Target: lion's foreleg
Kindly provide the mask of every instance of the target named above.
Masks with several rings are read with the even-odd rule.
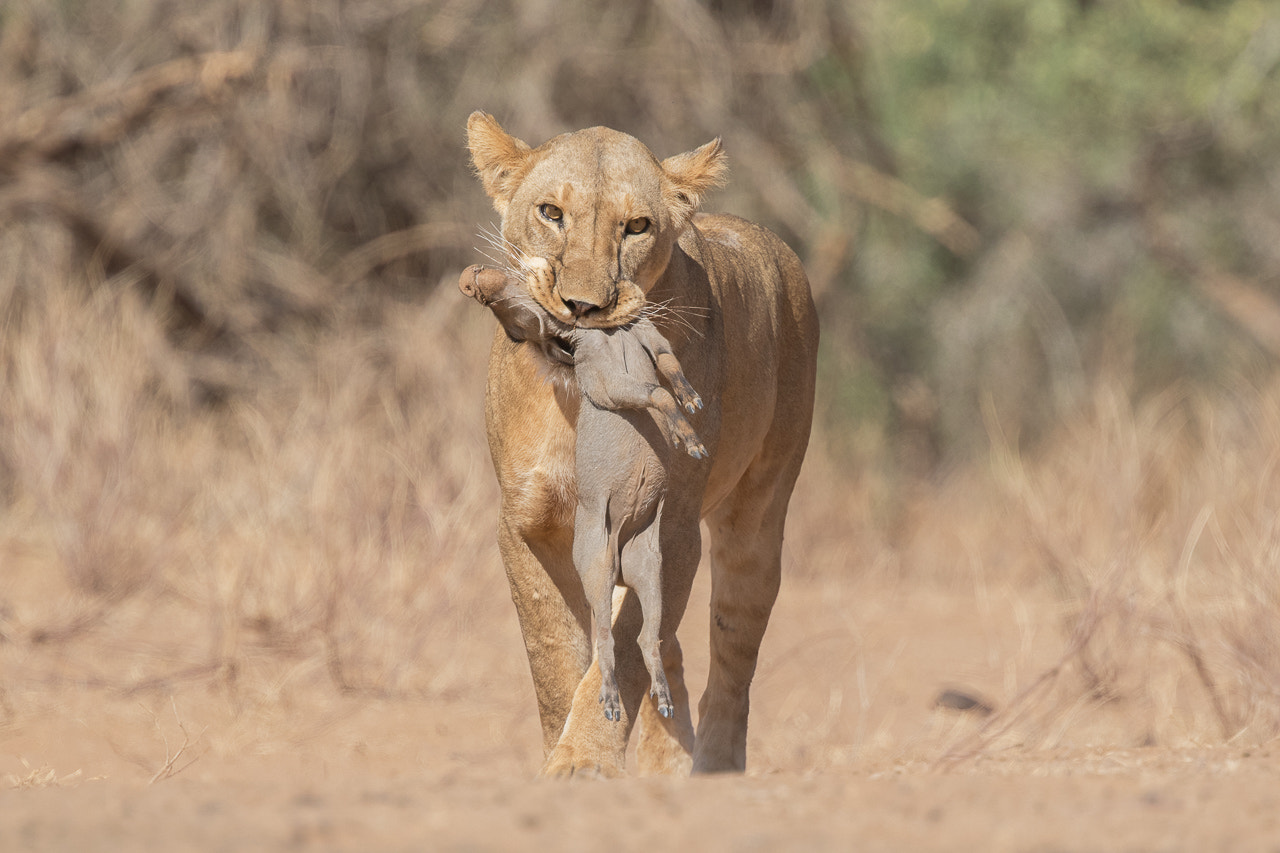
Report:
[[[636,596],[628,592],[617,610],[612,627],[616,676],[621,712],[621,720],[608,720],[602,712],[600,703],[602,680],[600,668],[594,665],[589,668],[574,692],[571,709],[557,743],[544,764],[541,772],[543,776],[564,777],[576,775],[616,776],[624,773],[626,746],[648,684],[649,676],[640,654],[637,639],[642,619]]]
[[[575,690],[590,666],[592,657],[591,639],[585,627],[590,621],[590,610],[572,561],[572,531],[564,531],[558,536],[528,540],[504,518],[499,525],[499,544],[525,644],[541,721],[545,758],[557,744],[572,705]]]

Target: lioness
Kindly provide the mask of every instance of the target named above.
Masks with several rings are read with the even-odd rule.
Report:
[[[647,303],[668,305],[668,320],[658,323],[706,404],[697,427],[711,454],[711,465],[685,456],[674,458],[662,510],[662,658],[677,713],[665,719],[646,695],[649,676],[634,642],[642,618],[633,594],[614,604],[623,726],[611,724],[595,708],[600,687],[600,669],[592,665],[591,610],[572,560],[576,491],[574,448],[579,402],[570,367],[537,345],[494,334],[486,396],[487,433],[502,497],[497,534],[533,675],[546,750],[543,775],[621,774],[632,725],[642,720],[637,756],[641,771],[673,773],[745,769],[749,689],[766,624],[779,587],[783,531],[788,501],[809,440],[819,326],[805,274],[796,255],[771,232],[735,217],[694,215],[704,194],[722,182],[727,168],[719,140],[662,161],[631,136],[601,127],[565,134],[534,148],[506,133],[492,117],[477,111],[468,120],[468,145],[480,180],[502,218],[501,230],[513,269],[526,257],[544,258],[555,273],[552,289],[530,293],[549,314],[570,325],[608,328],[632,321]],[[700,517],[706,521],[711,539],[710,670],[694,734],[676,629],[683,615],[701,553]]]
[[[571,347],[575,380],[582,395],[576,427],[575,462],[578,495],[573,552],[575,566],[591,607],[597,661],[601,674],[600,702],[607,720],[622,721],[611,615],[613,594],[620,582],[636,592],[644,619],[637,642],[650,677],[650,693],[662,718],[675,714],[660,654],[659,631],[662,610],[661,507],[668,485],[671,448],[683,446],[693,458],[706,458],[706,450],[676,402],[692,415],[702,408],[702,401],[688,382],[666,339],[644,315],[622,326],[606,329],[565,325],[550,317],[522,290],[523,280],[500,270],[474,266],[463,271],[458,283],[461,291],[492,310],[510,339],[535,342],[542,347]],[[531,291],[553,287],[551,267],[543,258],[526,260]],[[658,381],[659,372],[672,385],[670,393]]]

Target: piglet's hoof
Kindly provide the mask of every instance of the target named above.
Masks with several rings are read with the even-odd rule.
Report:
[[[605,719],[615,722],[620,722],[622,718],[622,710],[618,694],[615,689],[611,694],[602,690],[602,694],[599,700],[603,707]]]

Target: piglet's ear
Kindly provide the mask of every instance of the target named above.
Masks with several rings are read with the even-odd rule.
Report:
[[[468,145],[474,165],[485,191],[493,201],[495,209],[503,216],[514,193],[533,163],[532,150],[528,144],[506,133],[491,115],[477,111],[471,114],[467,122]]]
[[[728,163],[720,139],[717,138],[691,151],[665,159],[661,164],[666,177],[664,184],[664,195],[668,205],[675,214],[679,225],[683,225],[697,209],[704,195],[712,189],[723,185],[727,181]]]

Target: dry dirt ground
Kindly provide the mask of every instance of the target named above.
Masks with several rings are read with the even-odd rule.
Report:
[[[1063,646],[1054,603],[1035,591],[900,583],[884,578],[840,584],[799,576],[783,589],[755,682],[748,773],[740,777],[553,782],[535,779],[541,753],[531,689],[510,603],[464,625],[455,650],[472,674],[465,684],[414,697],[339,696],[321,681],[293,690],[283,682],[306,675],[285,672],[272,697],[248,700],[196,678],[131,693],[40,676],[90,649],[32,650],[0,686],[0,851],[185,850],[833,849],[908,850],[1280,850],[1280,746],[1207,746],[1163,732],[1157,745],[1121,702],[1002,717],[1004,733],[979,732],[979,715],[935,706],[940,690],[955,688],[1000,708],[1053,664]],[[702,579],[682,630],[691,686],[705,679],[706,579]]]

